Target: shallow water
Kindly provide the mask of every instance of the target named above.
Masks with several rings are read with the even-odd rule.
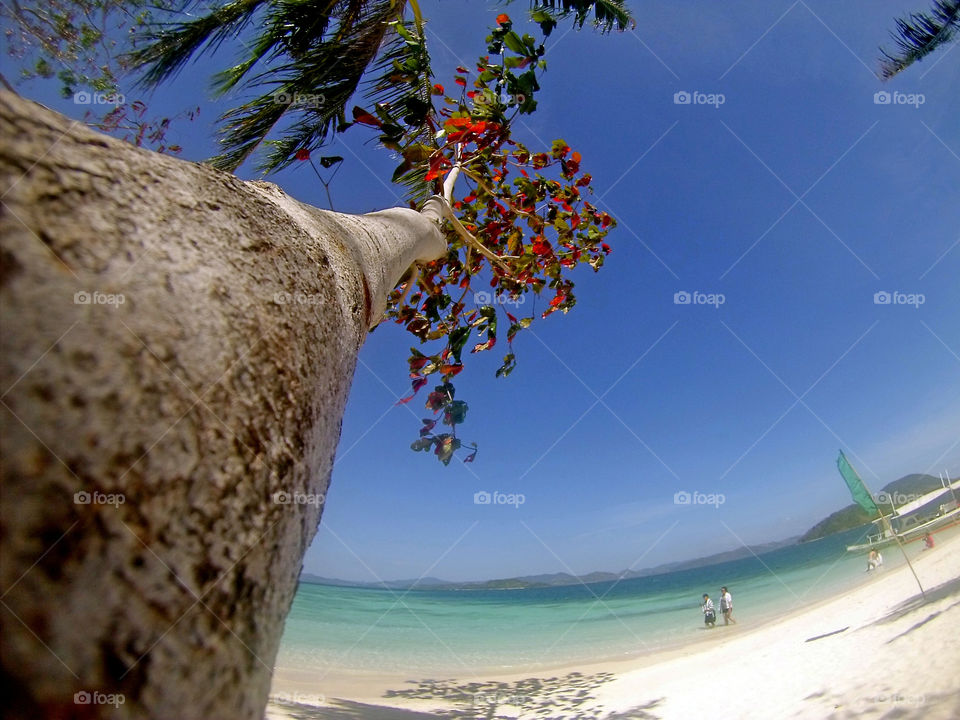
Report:
[[[397,591],[334,587],[302,583],[295,598],[276,663],[281,667],[311,668],[417,674],[525,669],[579,661],[587,662],[644,654],[706,638],[699,605],[703,592],[709,592],[718,608],[719,587],[726,584],[734,599],[734,618],[746,625],[753,625],[845,591],[871,578],[865,571],[865,554],[846,553],[845,547],[863,538],[869,526],[816,541],[716,565],[624,581],[525,590]],[[887,569],[905,563],[894,546],[883,551]]]

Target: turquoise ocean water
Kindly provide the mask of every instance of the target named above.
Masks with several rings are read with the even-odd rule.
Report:
[[[865,554],[846,553],[845,547],[864,538],[867,527],[804,544],[790,546],[761,555],[705,567],[621,581],[527,590],[399,591],[347,588],[301,583],[288,618],[277,661],[279,667],[330,669],[418,675],[520,670],[576,662],[588,662],[636,656],[707,638],[718,630],[705,632],[699,607],[701,595],[707,591],[718,607],[719,588],[726,584],[734,599],[734,617],[744,626],[754,625],[853,588],[871,578],[865,571]],[[883,551],[887,571],[905,562],[896,546]]]

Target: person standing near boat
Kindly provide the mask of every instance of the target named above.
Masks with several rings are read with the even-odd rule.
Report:
[[[701,608],[704,616],[704,620],[706,627],[710,628],[714,627],[716,621],[716,617],[714,605],[708,594],[704,593]]]
[[[925,549],[932,549],[935,547],[935,543],[933,537],[930,532],[927,532],[924,538]]]
[[[724,618],[724,624],[727,625],[732,621],[735,625],[737,622],[732,615],[732,597],[727,587],[721,587],[720,604],[720,608]]]

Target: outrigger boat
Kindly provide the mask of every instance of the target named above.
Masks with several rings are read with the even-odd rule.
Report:
[[[874,523],[880,522],[880,532],[868,539],[868,543],[848,546],[846,551],[861,552],[896,542],[919,588],[921,597],[926,598],[923,586],[904,547],[904,541],[915,539],[935,528],[941,529],[960,521],[960,510],[957,503],[956,488],[960,486],[960,480],[951,482],[948,474],[945,480],[940,477],[942,487],[897,508],[889,496],[891,511],[888,515],[877,501],[881,498],[873,496],[841,450],[837,460],[837,466],[855,502],[870,515],[880,515]],[[947,498],[947,492],[952,499],[945,503],[938,502]]]
[[[905,543],[922,538],[929,532],[940,530],[960,523],[960,508],[957,501],[957,492],[960,488],[960,480],[945,483],[941,477],[943,486],[903,504],[896,506],[888,494],[883,493],[873,498],[882,516],[872,521],[875,530],[867,536],[866,542],[847,546],[847,552],[860,552],[878,549],[898,542]],[[889,509],[884,508],[881,499],[885,494],[889,504]]]

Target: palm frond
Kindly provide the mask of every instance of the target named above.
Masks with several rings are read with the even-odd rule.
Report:
[[[270,151],[259,167],[266,172],[278,170],[292,163],[298,150],[319,148],[346,119],[346,106],[357,91],[363,77],[380,52],[391,21],[398,13],[395,0],[354,0],[340,7],[336,25],[325,38],[313,36],[298,39],[288,36],[278,43],[276,28],[292,28],[293,19],[286,11],[295,6],[330,4],[323,0],[304,0],[275,5],[266,24],[267,30],[252,48],[248,61],[218,76],[222,89],[234,86],[269,88],[266,92],[221,116],[223,152],[209,162],[222,169],[234,170],[263,142],[283,117],[293,118],[292,124],[283,129],[279,138],[269,141]],[[249,77],[248,72],[255,62],[265,56],[270,60],[258,74]]]
[[[581,29],[592,12],[593,16],[593,25],[604,32],[608,32],[614,28],[621,31],[633,26],[634,22],[625,4],[625,0],[542,0],[531,0],[530,4],[531,12],[545,14],[556,21],[574,15],[574,25]]]
[[[935,0],[931,13],[915,13],[896,21],[896,31],[891,33],[897,45],[897,53],[891,54],[881,48],[882,57],[880,67],[880,74],[883,79],[890,79],[909,66],[932,52],[942,45],[955,38],[955,34],[960,27],[960,0]]]
[[[205,16],[188,22],[163,24],[149,32],[140,40],[146,40],[146,46],[132,52],[126,59],[132,68],[146,68],[141,81],[145,85],[154,86],[176,74],[194,54],[214,50],[225,40],[235,37],[268,0],[233,0],[213,9]]]

